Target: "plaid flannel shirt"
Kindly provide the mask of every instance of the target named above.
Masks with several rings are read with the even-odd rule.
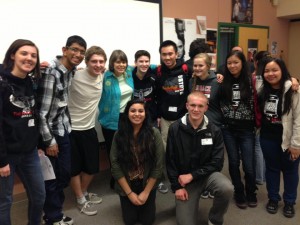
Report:
[[[53,66],[46,69],[41,78],[39,88],[38,95],[40,110],[39,109],[40,122],[39,127],[43,142],[46,147],[56,144],[56,141],[54,135],[63,136],[66,130],[69,134],[71,131],[71,123],[70,116],[68,110],[67,104],[68,100],[68,90],[75,68],[69,72],[58,60],[54,60],[55,64]]]

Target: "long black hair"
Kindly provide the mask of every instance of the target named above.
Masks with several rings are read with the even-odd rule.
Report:
[[[135,156],[133,150],[136,145],[140,149],[139,156],[140,161],[143,165],[147,161],[153,167],[155,160],[155,149],[154,134],[152,124],[150,118],[149,112],[147,108],[146,104],[143,100],[137,99],[133,99],[128,102],[125,109],[124,114],[120,119],[119,129],[116,136],[116,142],[118,150],[118,160],[122,165],[126,166],[129,170],[134,168],[133,160],[135,160]],[[128,117],[130,107],[135,104],[143,104],[145,111],[145,118],[141,127],[136,137],[134,137],[134,132],[132,124]]]
[[[262,67],[262,72],[264,73],[266,65],[271,62],[274,62],[280,67],[282,76],[280,82],[280,86],[278,94],[279,96],[279,106],[282,106],[283,94],[285,99],[283,109],[278,111],[279,115],[280,116],[281,116],[289,112],[292,106],[292,96],[293,92],[291,88],[284,94],[285,90],[285,82],[292,79],[289,72],[283,60],[278,58],[273,58],[269,57],[264,59],[264,63]],[[269,97],[272,92],[272,88],[270,84],[266,80],[264,76],[262,76],[263,78],[263,87],[259,93],[258,94],[259,105],[261,112],[263,112],[265,104]]]
[[[227,61],[231,56],[235,56],[240,59],[242,63],[242,67],[240,75],[238,81],[239,82],[240,94],[241,100],[245,102],[249,100],[251,97],[252,93],[250,77],[246,59],[243,53],[239,51],[232,51],[227,55],[226,59],[225,64],[224,80],[221,86],[221,92],[226,100],[230,102],[232,99],[232,86],[234,82],[234,78],[230,72],[227,65]]]

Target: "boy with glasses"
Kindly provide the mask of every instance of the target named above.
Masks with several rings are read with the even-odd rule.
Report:
[[[54,65],[48,68],[43,72],[38,91],[40,125],[40,130],[42,145],[46,155],[48,156],[52,164],[56,178],[52,180],[45,181],[46,194],[46,198],[44,206],[44,220],[47,225],[69,225],[73,224],[73,220],[70,218],[63,215],[64,192],[64,188],[68,186],[71,174],[71,148],[69,134],[71,131],[71,122],[68,107],[68,91],[71,80],[76,68],[83,60],[87,45],[84,39],[79,36],[75,35],[68,38],[67,41],[66,46],[62,48],[62,58],[54,60]]]

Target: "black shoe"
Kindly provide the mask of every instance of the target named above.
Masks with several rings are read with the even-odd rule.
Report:
[[[247,195],[248,206],[252,208],[257,207],[257,200],[256,193],[252,193]]]
[[[275,201],[270,199],[267,204],[266,206],[266,210],[271,214],[276,214],[278,210],[278,201]]]
[[[294,205],[290,203],[286,202],[285,201],[285,205],[283,209],[283,213],[285,217],[290,218],[294,217],[295,213]]]
[[[247,203],[246,198],[244,194],[245,193],[235,193],[234,197],[237,208],[238,206],[241,209],[246,209],[247,207]]]
[[[67,216],[63,215],[63,217],[61,221],[60,221],[55,224],[69,225],[73,225],[74,222],[73,219]],[[56,223],[54,223],[49,222],[49,221],[45,216],[44,214],[42,224],[48,225],[52,225]]]

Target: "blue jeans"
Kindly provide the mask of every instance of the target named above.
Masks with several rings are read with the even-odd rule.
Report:
[[[12,154],[8,154],[8,161],[10,168],[10,175],[7,177],[0,177],[0,225],[11,225],[10,211],[13,199],[12,197],[13,193],[14,181],[14,174],[17,173],[23,184],[26,190],[27,195],[28,199],[28,225],[40,225],[43,208],[45,197],[45,189],[43,176],[41,171],[41,167],[39,157],[36,148],[34,150],[28,153]]]
[[[262,151],[260,144],[260,135],[256,135],[255,138],[255,159],[256,177],[256,183],[261,184],[263,184],[265,181],[265,171],[266,173],[265,163]]]
[[[47,223],[51,223],[60,221],[63,217],[63,204],[65,199],[64,190],[69,184],[70,179],[71,175],[71,147],[70,143],[69,134],[65,130],[65,135],[61,136],[55,135],[55,138],[58,145],[59,152],[58,157],[54,157],[48,156],[52,164],[56,178],[57,179],[49,180],[45,181],[46,195],[46,199],[44,207],[44,219]]]
[[[295,204],[297,196],[297,189],[299,181],[299,162],[300,158],[294,161],[290,160],[290,156],[289,153],[283,151],[281,147],[281,140],[272,140],[266,139],[261,137],[260,140],[261,146],[265,160],[266,166],[266,185],[268,193],[268,198],[275,201],[280,201],[281,197],[279,193],[280,185],[280,175],[282,171],[284,185],[283,200],[292,204]]]
[[[228,156],[229,166],[229,171],[231,179],[235,189],[235,193],[240,194],[244,193],[249,194],[253,194],[257,189],[255,181],[255,173],[254,142],[254,131],[248,130],[238,130],[226,128],[222,128],[222,131],[225,145]],[[243,169],[245,176],[245,187],[241,179],[240,166],[240,159],[242,162]]]

